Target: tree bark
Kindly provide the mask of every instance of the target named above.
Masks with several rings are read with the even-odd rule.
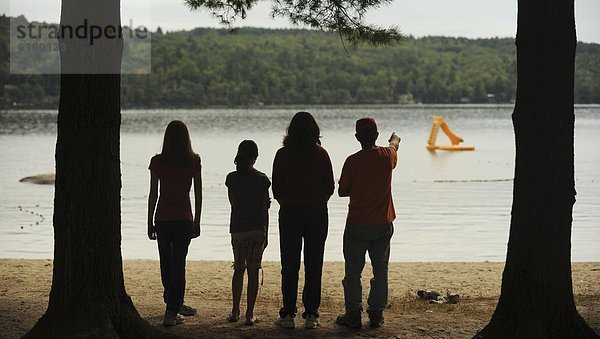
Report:
[[[575,200],[574,160],[574,69],[576,42],[573,0],[518,0],[518,23],[516,43],[517,53],[517,87],[516,102],[512,117],[514,126],[516,145],[516,154],[512,212],[506,264],[503,274],[500,299],[490,322],[477,336],[488,338],[599,338],[577,312],[574,300],[571,276],[571,239],[572,211]]]
[[[125,290],[120,246],[121,242],[120,198],[121,181],[120,164],[120,68],[123,39],[97,41],[95,50],[83,39],[60,38],[66,49],[61,53],[61,80],[56,151],[56,175],[53,224],[55,242],[53,276],[47,311],[25,337],[61,338],[68,337],[102,337],[155,337],[159,333],[140,317]],[[62,0],[61,25],[81,25],[84,18],[95,24],[120,26],[120,1]]]

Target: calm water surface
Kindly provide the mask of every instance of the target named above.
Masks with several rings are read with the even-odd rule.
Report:
[[[380,131],[380,144],[384,144],[391,132],[396,131],[402,138],[398,165],[394,172],[393,193],[397,214],[391,257],[393,261],[501,261],[505,258],[510,220],[515,151],[510,106],[468,106],[366,107],[339,108],[311,107],[286,108],[179,110],[131,110],[123,112],[121,140],[122,182],[122,248],[124,259],[158,258],[156,243],[146,239],[146,207],[149,176],[147,168],[150,158],[160,151],[164,129],[171,119],[181,119],[188,123],[195,150],[201,155],[203,166],[204,202],[202,220],[202,236],[192,242],[188,258],[230,260],[232,256],[228,231],[229,209],[224,181],[226,174],[234,169],[233,160],[238,143],[244,139],[254,139],[259,145],[258,169],[270,175],[272,160],[291,117],[297,110],[308,110],[315,115],[321,127],[323,145],[331,156],[337,181],[346,156],[360,149],[353,132],[354,120],[367,114],[377,118]],[[43,186],[17,182],[21,177],[54,171],[54,152],[56,136],[56,111],[2,111],[0,115],[0,157],[2,161],[0,181],[0,258],[52,258],[53,252],[52,207],[54,186]],[[577,202],[574,209],[572,257],[574,261],[600,261],[600,223],[600,105],[576,108],[576,170]],[[425,147],[433,115],[444,115],[452,131],[465,139],[465,145],[475,145],[475,152],[428,152]],[[342,260],[342,237],[348,199],[333,196],[329,204],[330,225],[325,260]],[[278,205],[275,201],[270,211],[270,244],[265,253],[265,260],[279,260],[277,220]],[[441,132],[437,143],[450,143]]]

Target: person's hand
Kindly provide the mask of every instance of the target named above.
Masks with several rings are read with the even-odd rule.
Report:
[[[157,236],[156,232],[156,228],[152,221],[149,221],[148,223],[147,232],[148,238],[151,240],[156,240]]]
[[[201,232],[200,224],[198,220],[198,222],[194,221],[192,233],[192,238],[196,238],[200,236]]]
[[[389,146],[394,148],[397,151],[399,148],[400,141],[400,137],[394,132],[393,131],[389,140],[388,139],[389,145]]]

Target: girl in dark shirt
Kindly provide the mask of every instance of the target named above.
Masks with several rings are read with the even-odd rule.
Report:
[[[184,304],[185,284],[185,269],[187,252],[191,239],[200,236],[200,221],[202,201],[202,186],[200,157],[193,151],[187,127],[183,122],[176,120],[169,123],[165,132],[162,152],[152,157],[149,168],[151,172],[150,190],[148,202],[148,224],[147,233],[150,240],[157,240],[160,259],[161,278],[164,289],[163,296],[166,307],[163,325],[171,326],[185,322],[181,315],[190,316],[196,314],[197,310]],[[190,198],[189,196],[192,180],[194,184],[195,202],[195,215],[192,214]]]
[[[258,155],[258,149],[256,143],[251,140],[245,140],[240,143],[234,162],[237,170],[227,175],[225,184],[228,188],[228,195],[231,206],[230,229],[234,260],[234,273],[232,279],[233,308],[228,318],[229,322],[238,322],[240,314],[240,303],[243,286],[244,270],[248,271],[247,300],[247,308],[245,316],[245,324],[249,326],[254,325],[258,320],[253,313],[258,291],[259,271],[261,264],[263,252],[268,243],[268,210],[270,206],[270,200],[268,190],[271,184],[267,176],[253,167]]]
[[[302,299],[305,310],[302,315],[305,320],[304,328],[312,329],[319,326],[319,309],[321,297],[321,283],[324,249],[328,228],[328,216],[327,203],[334,190],[334,183],[332,165],[326,150],[320,146],[320,129],[313,116],[307,112],[299,112],[292,118],[283,141],[283,147],[277,151],[274,161],[272,176],[274,197],[280,205],[279,216],[279,225],[283,304],[276,324],[284,328],[295,328],[295,322],[299,272],[303,242],[304,249],[305,282],[302,294]]]

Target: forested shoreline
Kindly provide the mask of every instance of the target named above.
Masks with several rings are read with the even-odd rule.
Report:
[[[344,46],[336,34],[310,30],[243,28],[235,35],[225,29],[200,28],[189,31],[167,32],[156,31],[152,35],[152,74],[123,74],[121,106],[125,108],[155,108],[231,106],[395,104],[513,103],[516,87],[516,58],[514,38],[473,39],[440,37],[406,38],[400,45],[384,47]],[[2,89],[0,107],[54,108],[58,107],[59,75],[9,75],[9,34],[2,33],[0,46],[1,64],[0,84]],[[575,102],[580,104],[600,103],[600,44],[579,43],[577,48],[575,83]],[[0,17],[0,30],[8,33],[9,17]]]

